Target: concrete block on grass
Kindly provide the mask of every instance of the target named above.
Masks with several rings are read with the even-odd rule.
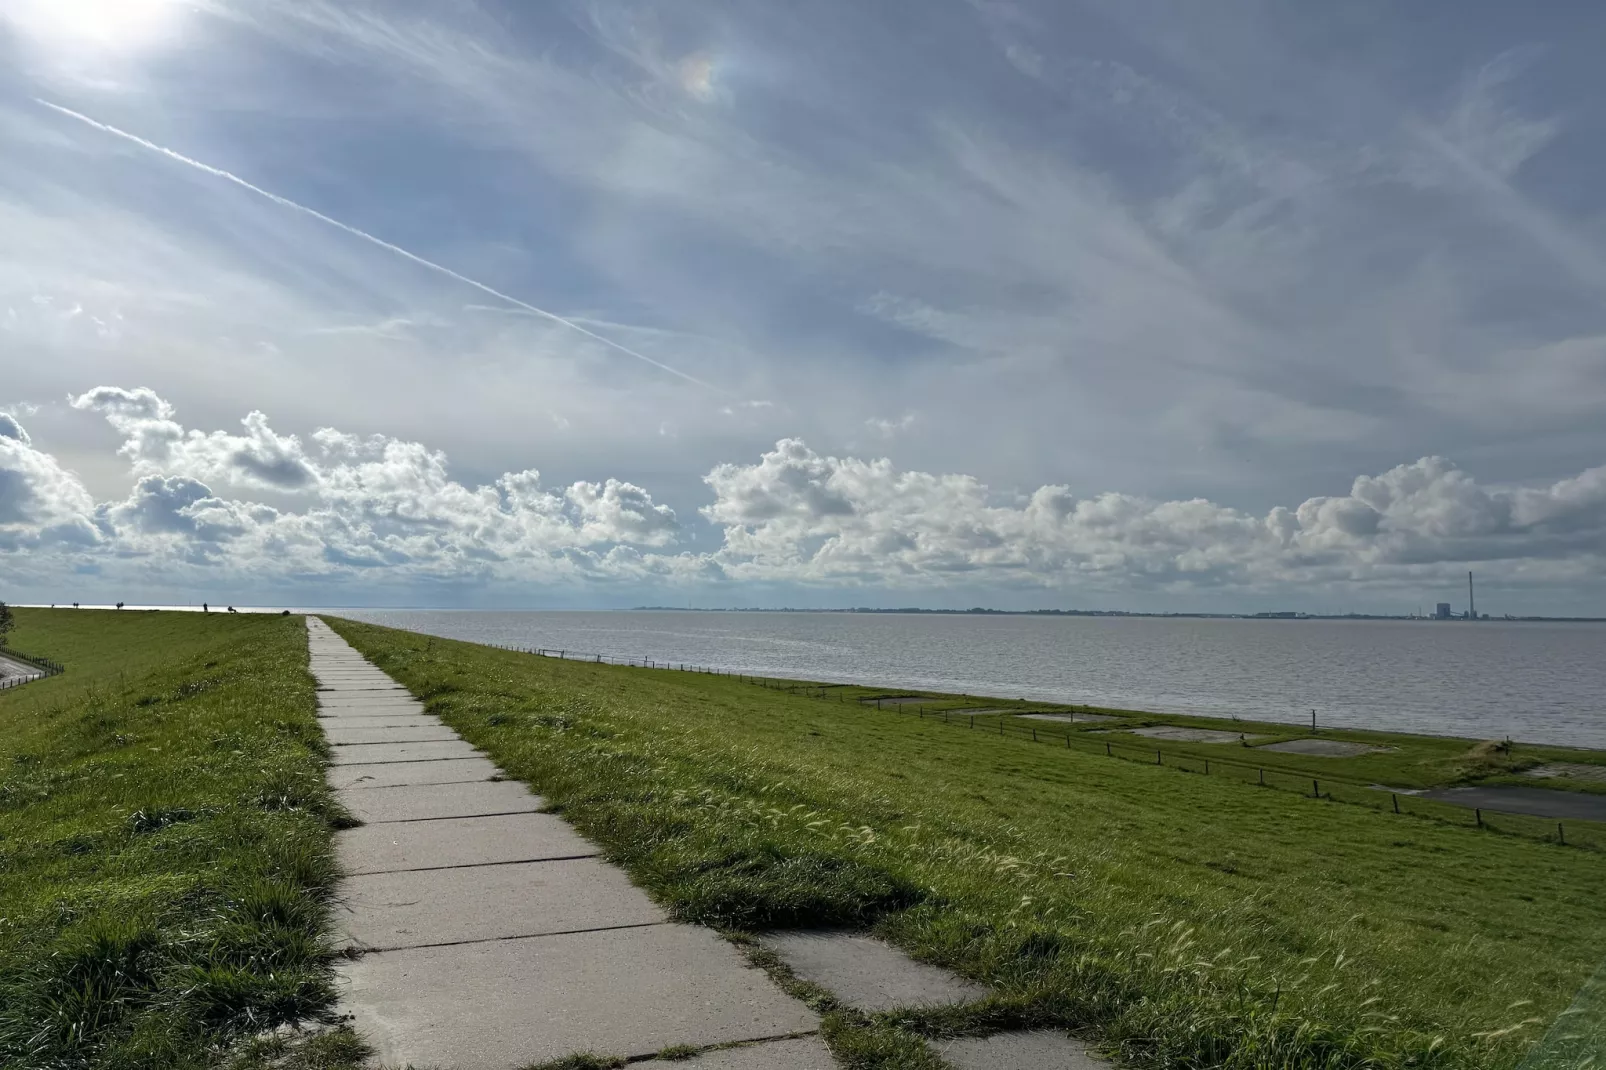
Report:
[[[332,748],[331,765],[388,762],[422,761],[439,759],[472,757],[480,754],[470,744],[459,739],[410,743],[384,743],[358,744]]]
[[[375,824],[336,833],[337,856],[343,871],[351,875],[556,859],[597,855],[598,849],[575,833],[557,816],[535,813]]]
[[[1100,1070],[1111,1070],[1108,1063],[1091,1054],[1086,1045],[1063,1034],[1045,1031],[1003,1033],[988,1037],[932,1042],[932,1046],[942,1058],[958,1070]]]
[[[501,773],[499,768],[486,757],[468,758],[421,762],[354,764],[327,768],[326,779],[330,786],[338,790],[379,788],[402,785],[444,784],[486,780]]]
[[[762,936],[762,943],[776,953],[799,977],[821,986],[849,1005],[867,1012],[968,1003],[988,996],[988,990],[943,969],[914,961],[902,952],[877,939],[855,933],[785,932]]]
[[[392,949],[665,923],[666,915],[618,869],[592,858],[348,877],[341,886],[337,920],[352,947]]]
[[[672,924],[369,954],[341,966],[346,992],[343,1008],[354,1016],[353,1026],[377,1048],[377,1061],[385,1065],[450,1066],[458,1070],[507,1070],[591,1050],[624,1057],[645,1057],[673,1045],[704,1046],[812,1031],[818,1021],[806,1007],[780,992],[763,973],[746,966],[734,948],[705,928]]]
[[[356,789],[339,793],[342,804],[358,818],[367,823],[429,820],[537,811],[544,803],[520,782],[480,780],[468,783],[450,783],[435,785],[407,785],[384,788]]]

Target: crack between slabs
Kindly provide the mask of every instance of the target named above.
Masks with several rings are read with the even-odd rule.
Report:
[[[344,873],[345,877],[372,876],[394,873],[423,872],[457,869],[482,868],[490,866],[565,861],[602,857],[600,851],[582,854],[503,860],[493,862],[467,863],[452,865],[412,867],[374,871],[359,871]]]
[[[560,936],[655,927],[665,925],[667,920],[616,925],[604,925],[585,928],[532,933],[417,944],[410,944],[382,947],[356,947],[348,950],[348,954],[354,952],[357,957],[399,951],[440,948]]]

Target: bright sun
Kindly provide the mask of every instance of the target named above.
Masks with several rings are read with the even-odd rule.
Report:
[[[171,31],[176,17],[189,5],[177,0],[7,0],[0,8],[0,18],[43,43],[59,47],[130,51],[155,43]]]

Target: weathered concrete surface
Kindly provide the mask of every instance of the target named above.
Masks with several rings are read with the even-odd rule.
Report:
[[[1522,775],[1539,779],[1564,778],[1601,782],[1606,782],[1606,765],[1599,765],[1571,762],[1552,762],[1522,771]]]
[[[423,703],[409,694],[385,695],[381,697],[374,697],[375,693],[362,693],[324,692],[319,694],[319,707],[324,710],[335,709],[382,709],[401,707],[423,709]]]
[[[320,707],[317,715],[321,718],[343,718],[412,716],[431,716],[420,702],[367,705],[341,705]]]
[[[322,718],[322,725],[325,731],[353,728],[369,729],[385,727],[440,727],[444,723],[438,718],[428,714],[399,712],[386,716],[345,716],[331,715]]]
[[[1117,716],[1066,711],[1022,714],[1027,719],[1068,723],[1105,723],[1120,720]]]
[[[1387,752],[1395,748],[1341,740],[1308,738],[1292,740],[1265,745],[1256,749],[1280,753],[1292,753],[1306,756],[1329,757],[1354,757],[1366,754]]]
[[[331,764],[337,765],[367,763],[421,761],[478,756],[479,752],[464,740],[449,740],[412,743],[391,743],[357,744],[333,748]]]
[[[358,727],[339,727],[325,724],[325,736],[331,744],[337,746],[377,743],[432,742],[459,739],[458,734],[443,724],[401,725],[395,726],[381,725]]]
[[[594,858],[355,876],[342,883],[339,921],[352,946],[390,949],[665,923],[666,915],[618,869]]]
[[[573,832],[565,822],[552,815],[525,813],[515,815],[378,824],[342,831],[336,837],[338,859],[345,874],[357,874],[591,856],[598,854],[596,848]]]
[[[451,783],[435,785],[410,785],[340,792],[340,800],[353,815],[367,823],[432,820],[537,811],[544,803],[522,784],[514,781],[496,782],[482,780],[469,783]]]
[[[354,1026],[376,1047],[379,1060],[387,1065],[448,1066],[461,1070],[514,1068],[588,1050],[626,1057],[650,1055],[672,1044],[706,1045],[811,1031],[818,1025],[812,1012],[777,990],[762,973],[746,966],[732,946],[704,928],[672,924],[367,954],[341,967]]]
[[[1086,1045],[1063,1034],[1043,1031],[1005,1033],[983,1038],[966,1038],[932,1043],[933,1049],[958,1070],[1109,1070],[1109,1064],[1090,1053]]]
[[[850,1006],[871,1012],[966,1003],[986,997],[988,990],[940,968],[916,962],[898,950],[874,938],[852,933],[784,932],[763,936],[762,943],[773,950],[799,977],[824,987]]]
[[[1489,811],[1524,814],[1555,819],[1606,821],[1606,796],[1596,794],[1535,787],[1509,786],[1491,786],[1438,789],[1419,793],[1419,797],[1428,798],[1472,808],[1479,807]]]
[[[1130,729],[1134,734],[1166,741],[1228,744],[1263,739],[1264,735],[1247,734],[1238,732],[1163,725]]]
[[[654,1059],[630,1065],[637,1067],[658,1067],[662,1070],[672,1070],[677,1067],[687,1070],[835,1070],[836,1065],[824,1043],[818,1037],[809,1036],[716,1050],[689,1060],[666,1060]],[[1000,1063],[996,1070],[1006,1070]]]
[[[354,764],[329,768],[326,773],[327,782],[336,789],[355,789],[378,788],[402,785],[444,784],[487,780],[501,771],[488,759],[483,757],[423,762]]]

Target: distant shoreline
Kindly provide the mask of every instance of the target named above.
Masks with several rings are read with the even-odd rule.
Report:
[[[1246,613],[1178,612],[1153,612],[1110,610],[1007,610],[977,607],[969,609],[937,609],[910,607],[880,609],[864,607],[838,608],[636,606],[626,612],[773,613],[817,613],[918,615],[1118,617],[1202,619],[1265,620],[1389,620],[1443,623],[1556,622],[1577,623],[1606,623],[1606,617],[1491,616],[1472,621],[1457,617],[1441,619],[1425,616],[1373,614],[1329,614],[1286,612]]]

